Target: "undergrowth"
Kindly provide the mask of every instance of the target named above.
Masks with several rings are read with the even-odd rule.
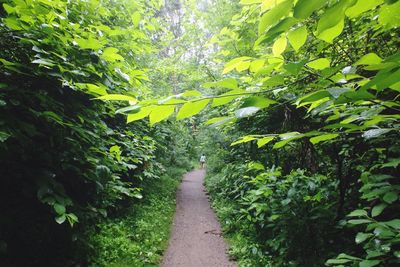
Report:
[[[125,216],[107,220],[94,226],[86,233],[92,250],[89,258],[90,266],[111,266],[115,267],[148,266],[157,266],[168,243],[170,227],[175,209],[175,195],[177,187],[183,174],[186,170],[182,168],[170,168],[167,174],[158,179],[152,180],[144,187],[144,198],[137,204],[130,207]]]

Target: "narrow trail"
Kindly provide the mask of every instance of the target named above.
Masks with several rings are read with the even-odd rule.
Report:
[[[221,235],[221,229],[219,224],[207,198],[203,184],[205,174],[205,170],[196,170],[186,174],[177,192],[177,206],[170,241],[161,266],[164,267],[215,267],[233,267],[237,265],[228,259],[226,252],[227,247]]]

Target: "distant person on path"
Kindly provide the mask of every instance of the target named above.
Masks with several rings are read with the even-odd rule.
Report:
[[[200,158],[200,165],[201,169],[203,169],[205,164],[206,158],[206,157],[203,153]]]

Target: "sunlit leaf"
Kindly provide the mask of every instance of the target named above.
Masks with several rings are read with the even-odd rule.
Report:
[[[178,119],[176,120],[181,120],[185,118],[187,118],[193,116],[197,114],[205,108],[210,101],[210,99],[206,99],[202,100],[190,102],[185,103],[180,109],[176,117]]]

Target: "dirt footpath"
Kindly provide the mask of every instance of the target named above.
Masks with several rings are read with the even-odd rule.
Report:
[[[226,267],[237,266],[234,262],[228,260],[226,253],[227,247],[221,235],[221,229],[214,213],[211,208],[204,190],[203,181],[205,174],[205,170],[196,170],[186,174],[177,192],[177,206],[169,246],[164,256],[161,266],[166,267]]]

